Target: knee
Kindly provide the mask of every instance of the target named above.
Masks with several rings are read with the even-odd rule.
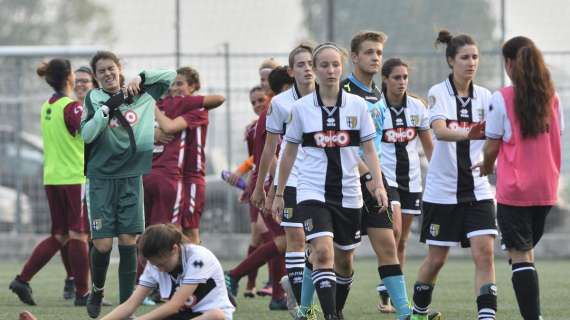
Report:
[[[337,273],[344,276],[348,276],[352,274],[353,268],[353,264],[352,253],[348,253],[346,252],[339,254],[335,254],[334,268]]]
[[[305,243],[304,232],[299,228],[294,228],[295,229],[299,229],[299,231],[297,230],[292,231],[294,230],[287,231],[287,250],[291,252],[297,252],[304,251]]]
[[[434,271],[439,271],[444,265],[447,259],[447,257],[446,256],[438,255],[431,255],[433,256],[428,256],[427,262],[431,270],[432,269]]]
[[[69,233],[69,239],[72,239],[81,241],[87,243],[88,241],[88,234],[84,233],[80,233],[71,231]]]
[[[494,248],[491,246],[484,246],[486,247],[479,248],[473,253],[473,257],[475,265],[480,269],[483,268],[488,268],[492,266],[494,261]]]
[[[286,250],[286,241],[284,236],[279,236],[274,239],[275,244],[277,248],[280,253],[284,253]]]
[[[315,246],[313,249],[311,256],[314,264],[323,265],[332,264],[333,262],[333,249],[323,245],[319,246]]]
[[[111,251],[112,249],[112,240],[111,242],[101,241],[94,240],[93,243],[94,248],[101,253],[106,253]]]

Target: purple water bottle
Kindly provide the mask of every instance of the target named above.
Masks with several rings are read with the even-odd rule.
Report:
[[[245,190],[247,186],[247,183],[241,176],[235,186],[236,187],[242,190]],[[221,174],[222,179],[227,182],[232,173],[228,170],[223,170]]]

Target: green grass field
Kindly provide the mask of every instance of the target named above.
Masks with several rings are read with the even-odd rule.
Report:
[[[8,285],[20,268],[19,263],[0,263],[0,319],[5,320],[17,319],[20,310],[29,309],[42,320],[69,319],[89,319],[82,307],[73,307],[72,303],[61,298],[64,273],[59,258],[55,260],[38,274],[31,283],[38,306],[30,307],[23,305],[12,292],[8,291]],[[477,319],[473,285],[473,265],[470,260],[450,260],[440,276],[434,294],[432,308],[443,312],[445,319]],[[570,283],[568,272],[570,265],[569,261],[547,260],[536,264],[540,274],[542,309],[545,320],[564,319],[570,319],[570,307],[568,302]],[[346,319],[394,319],[394,316],[382,315],[376,311],[377,296],[375,290],[378,280],[375,261],[367,259],[358,259],[356,265],[355,280],[345,311]],[[499,306],[498,319],[520,319],[510,279],[510,268],[506,262],[498,259],[496,266],[499,292]],[[240,293],[238,309],[234,315],[235,319],[275,320],[282,319],[291,319],[287,312],[268,311],[269,298],[244,299]],[[114,303],[118,301],[117,276],[117,264],[110,266],[106,294],[106,298]],[[411,288],[420,260],[411,260],[405,269],[409,288]],[[266,278],[264,266],[258,278],[259,285]],[[233,266],[233,261],[224,261],[224,267]],[[104,314],[110,309],[104,309]]]

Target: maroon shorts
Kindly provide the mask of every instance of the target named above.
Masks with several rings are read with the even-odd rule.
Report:
[[[44,185],[45,189],[52,222],[51,235],[63,235],[67,234],[69,230],[80,233],[88,233],[88,218],[82,201],[83,185],[78,184],[72,185]]]
[[[183,214],[182,223],[182,227],[185,229],[198,229],[200,224],[200,220],[204,206],[205,202],[205,185],[202,183],[191,182],[187,182],[184,189],[183,194],[183,203],[182,210]]]
[[[272,214],[265,214],[261,212],[260,211],[259,215],[263,220],[266,226],[271,233],[273,237],[282,236],[280,235],[285,235],[284,227],[283,229],[278,222],[274,220]]]
[[[253,205],[254,204],[249,203],[249,207],[250,221],[252,223],[256,223],[259,215],[259,209]]]
[[[181,223],[181,215],[183,192],[183,184],[182,179],[172,176],[152,172],[143,177],[144,195],[145,219],[145,226],[157,224],[166,224],[170,223],[180,225]]]

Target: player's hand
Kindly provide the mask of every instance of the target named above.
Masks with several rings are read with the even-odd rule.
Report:
[[[485,121],[474,124],[468,132],[467,137],[468,140],[475,140],[484,139],[485,135]]]
[[[380,212],[385,212],[383,211],[387,210],[389,204],[386,189],[383,187],[377,187],[374,191],[374,196],[380,207]]]
[[[126,87],[126,94],[133,97],[137,95],[141,92],[140,87],[142,80],[141,76],[137,75],[136,77],[129,81],[129,82]]]
[[[280,223],[282,219],[282,216],[284,208],[284,200],[282,196],[280,197],[275,197],[273,200],[272,208],[271,210],[273,217],[276,221]]]
[[[252,204],[253,205],[258,208],[264,208],[266,195],[264,190],[263,187],[258,187],[256,186],[251,196],[250,200]],[[271,210],[271,206],[268,207],[269,211]]]
[[[171,134],[168,134],[164,132],[160,129],[157,130],[160,132],[158,139],[158,142],[165,145],[173,141],[175,136]]]
[[[249,199],[249,193],[245,190],[241,192],[239,198],[239,202],[242,203],[248,203]]]
[[[471,167],[472,170],[480,169],[480,176],[483,177],[488,175],[492,173],[493,171],[493,167],[491,166],[490,168],[486,166],[485,165],[483,161],[481,161],[472,166]]]
[[[232,172],[228,178],[227,181],[230,185],[235,186],[238,182],[240,178],[240,176]]]

